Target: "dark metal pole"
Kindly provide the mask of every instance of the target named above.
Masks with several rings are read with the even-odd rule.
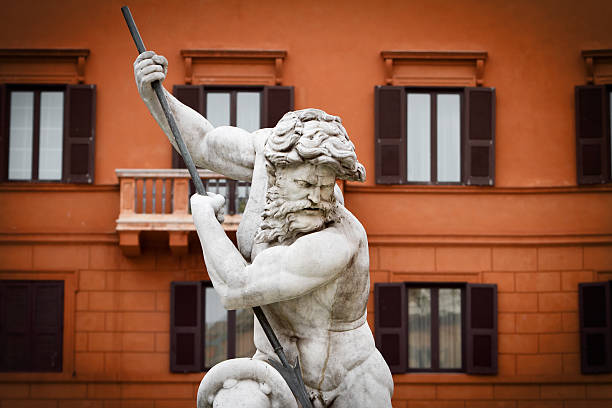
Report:
[[[260,306],[256,306],[252,309],[275,352],[281,361],[282,365],[278,364],[275,360],[269,358],[269,361],[279,372],[288,384],[295,397],[303,408],[312,408],[312,403],[308,397],[302,377],[298,359],[295,367],[291,366],[286,357],[283,348],[274,332],[263,311]],[[181,154],[193,181],[198,194],[202,195],[206,194],[204,186],[200,178],[190,154],[183,140],[169,107],[160,82],[155,80],[152,84],[170,127]],[[128,7],[124,5],[121,9],[124,17],[137,48],[139,54],[147,51]]]
[[[206,191],[189,152],[180,134],[180,132],[168,105],[161,83],[155,80],[151,85],[156,93],[158,99],[173,134],[175,140],[196,188],[196,192],[201,195],[205,195]],[[140,54],[146,51],[144,44],[136,26],[128,6],[123,6],[121,9],[133,39]]]

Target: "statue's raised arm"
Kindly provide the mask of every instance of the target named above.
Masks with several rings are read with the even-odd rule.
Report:
[[[215,127],[199,113],[179,101],[164,88],[164,93],[182,136],[195,164],[200,167],[209,169],[235,179],[251,181],[255,158],[255,135],[242,129],[228,126]],[[137,57],[134,63],[134,74],[139,93],[151,113],[167,136],[174,147],[178,150],[168,123],[153,89],[151,83],[158,80],[163,81],[166,76],[168,63],[166,58],[151,51],[145,51]]]

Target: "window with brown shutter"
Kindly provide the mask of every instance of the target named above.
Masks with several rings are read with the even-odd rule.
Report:
[[[496,373],[497,367],[497,294],[495,285],[475,285],[463,283],[444,283],[407,282],[403,283],[383,283],[375,284],[375,340],[377,346],[393,373],[414,372],[466,372],[472,374]]]
[[[576,157],[577,183],[581,185],[605,183],[611,181],[611,146],[610,137],[612,125],[610,107],[610,101],[612,93],[612,87],[603,85],[588,85],[586,86],[576,86],[575,91],[576,133]]]
[[[581,352],[581,369],[583,374],[612,373],[612,305],[611,292],[612,281],[607,282],[579,283],[579,309]]]
[[[95,85],[16,85],[4,84],[0,89],[0,181],[39,182],[94,183],[94,166],[96,91]]]
[[[451,184],[494,185],[495,131],[495,92],[493,88],[478,87],[468,88],[376,86],[375,91],[375,122],[376,182],[380,184]]]
[[[0,371],[9,372],[62,372],[63,323],[64,301],[64,281],[32,281],[18,280],[10,281],[0,281]]]
[[[171,288],[170,367],[172,372],[200,372],[209,369],[216,364],[227,359],[238,357],[252,357],[256,351],[253,341],[253,334],[254,326],[252,309],[224,310],[219,297],[209,281],[204,282],[171,282]]]

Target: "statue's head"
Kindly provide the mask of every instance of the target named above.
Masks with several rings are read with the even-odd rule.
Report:
[[[357,160],[353,143],[349,139],[339,117],[330,115],[319,109],[306,109],[285,114],[275,127],[265,146],[264,154],[267,161],[268,183],[267,201],[260,230],[256,238],[257,242],[282,242],[294,238],[299,234],[318,230],[337,219],[336,203],[334,194],[335,180],[340,179],[355,181],[365,181],[365,169]]]

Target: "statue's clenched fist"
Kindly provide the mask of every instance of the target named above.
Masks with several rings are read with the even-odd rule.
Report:
[[[168,61],[164,56],[158,55],[153,51],[145,51],[137,57],[134,63],[134,74],[139,93],[143,99],[150,99],[154,97],[154,92],[151,86],[152,82],[159,80],[160,82],[164,80],[166,76]]]
[[[195,194],[191,196],[191,207],[194,218],[209,217],[215,217],[221,224],[224,219],[223,215],[225,203],[225,198],[221,195],[210,192],[207,192],[206,195]]]

